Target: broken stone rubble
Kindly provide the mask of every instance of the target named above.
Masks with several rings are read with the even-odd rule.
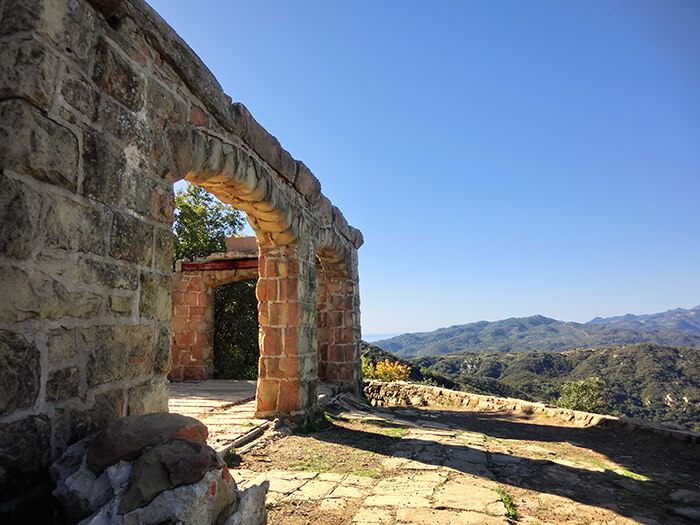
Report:
[[[180,523],[184,524],[253,525],[266,522],[265,500],[269,483],[265,482],[240,492],[219,454],[204,443],[178,437],[183,435],[206,440],[206,427],[195,419],[175,414],[162,413],[116,420],[98,434],[89,436],[71,446],[51,467],[52,478],[57,486],[53,493],[65,510],[68,518],[83,525]]]

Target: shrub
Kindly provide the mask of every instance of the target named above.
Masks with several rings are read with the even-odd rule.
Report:
[[[362,355],[362,375],[367,379],[377,379],[385,381],[407,381],[409,377],[411,369],[408,365],[402,365],[396,361],[392,362],[387,359],[374,365],[370,360]]]
[[[605,382],[601,379],[597,377],[589,377],[589,378],[577,381],[568,381],[563,384],[561,388],[561,395],[557,401],[557,405],[564,408],[589,412],[601,412],[605,405],[605,397],[604,392],[605,386]]]

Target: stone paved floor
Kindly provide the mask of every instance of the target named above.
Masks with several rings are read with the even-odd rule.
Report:
[[[256,381],[212,380],[205,381],[172,382],[168,411],[196,418],[203,422],[209,429],[208,445],[222,453],[247,435],[263,429],[269,425],[269,420],[255,418],[255,397]]]
[[[392,456],[384,459],[384,468],[398,474],[381,478],[303,471],[272,470],[261,474],[250,470],[233,470],[232,474],[241,488],[270,480],[267,504],[271,506],[283,504],[288,501],[317,501],[323,509],[330,513],[343,513],[350,508],[357,508],[351,520],[354,525],[387,524],[397,523],[430,525],[459,524],[508,525],[507,513],[492,476],[486,467],[487,458],[484,446],[485,435],[438,428],[439,424],[423,421],[425,426],[407,423],[411,426]],[[342,417],[368,420],[367,414],[344,413]],[[386,422],[397,423],[395,418],[387,417]],[[455,448],[435,445],[459,445]],[[374,416],[381,421],[383,416]],[[465,470],[475,474],[464,474]]]

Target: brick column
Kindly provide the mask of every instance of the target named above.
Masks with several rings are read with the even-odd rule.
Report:
[[[359,342],[360,338],[358,285],[351,279],[326,276],[325,283],[325,310],[320,317],[321,324],[327,333],[327,340],[326,349],[320,347],[320,356],[322,363],[318,366],[325,370],[324,379],[341,384],[346,391],[356,392],[359,384],[360,374],[357,364],[359,360]]]
[[[259,262],[259,278],[256,291],[259,303],[260,347],[259,375],[256,398],[256,413],[260,417],[283,413],[297,423],[316,418],[318,385],[316,345],[316,277],[313,261],[298,245],[260,247]]]
[[[170,381],[195,380],[213,378],[214,302],[214,289],[207,286],[202,272],[174,272],[172,278],[172,297],[173,303],[171,332],[172,336],[171,350],[172,354],[172,370],[169,376]]]

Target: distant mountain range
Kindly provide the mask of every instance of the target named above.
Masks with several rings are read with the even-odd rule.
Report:
[[[598,317],[587,323],[564,322],[538,315],[524,318],[514,318],[493,322],[484,321],[439,329],[432,332],[406,334],[374,342],[380,347],[398,356],[406,357],[432,356],[464,351],[510,353],[530,351],[562,351],[603,346],[610,347],[641,343],[653,343],[672,346],[700,348],[700,305],[690,309],[675,309],[662,313],[604,318]]]

